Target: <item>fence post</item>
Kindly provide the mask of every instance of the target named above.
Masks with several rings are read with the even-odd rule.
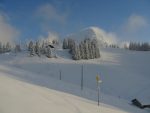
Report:
[[[60,76],[59,77],[60,81],[62,79],[61,75],[62,77],[61,68],[59,71]]]
[[[83,73],[84,75],[83,70],[83,64],[81,67],[81,90],[83,90]]]
[[[99,75],[96,75],[97,88],[97,95],[98,93],[97,97],[98,96],[97,100],[98,98],[97,102],[98,100],[98,107],[100,104],[99,105],[100,101],[100,84],[102,81],[100,79]]]

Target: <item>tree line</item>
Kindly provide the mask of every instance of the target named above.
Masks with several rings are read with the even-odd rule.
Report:
[[[130,42],[128,49],[130,50],[143,51],[150,51],[150,44],[148,42],[142,43]]]
[[[27,46],[28,50],[30,54],[30,56],[33,56],[38,55],[40,57],[42,55],[44,55],[49,58],[56,57],[57,57],[54,50],[54,46],[52,45],[57,44],[59,43],[55,41],[52,42],[52,44],[48,43],[49,42],[43,41],[42,43],[39,41],[35,41],[37,42],[30,41],[28,45]]]
[[[2,44],[2,42],[0,42],[0,53],[4,53],[12,51],[11,50],[11,46],[9,42],[5,43],[7,44]]]
[[[78,43],[73,39],[64,39],[63,42],[62,48],[65,49],[69,49],[69,53],[72,55],[72,59],[76,60],[87,59],[91,59],[100,58],[100,52],[98,44],[96,39],[85,39],[79,43]],[[36,55],[40,57],[42,55],[43,55],[49,58],[57,57],[54,46],[59,44],[58,41],[53,40],[52,43],[50,43],[46,41],[29,41],[29,42],[25,44],[25,50],[27,50],[28,51],[30,56],[36,56]],[[0,41],[0,53],[4,53],[8,52],[13,51],[16,53],[21,51],[21,47],[24,45],[16,44],[13,48],[9,42],[5,44],[2,44]]]

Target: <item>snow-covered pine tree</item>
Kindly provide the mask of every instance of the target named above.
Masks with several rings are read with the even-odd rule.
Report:
[[[96,58],[100,58],[100,52],[98,47],[96,45]]]
[[[52,41],[53,46],[54,45],[59,45],[59,40],[55,39]]]
[[[91,44],[91,51],[92,57],[94,60],[95,56],[95,48],[93,44]]]
[[[92,43],[90,39],[88,42],[89,55],[89,59],[93,59],[94,57],[93,56],[92,47]]]
[[[21,52],[21,48],[19,44],[18,44],[16,45],[15,46],[15,53],[20,52]]]
[[[77,47],[76,44],[74,48],[72,48],[72,57],[74,60],[78,60],[78,56]]]
[[[11,50],[11,46],[9,42],[7,42],[6,45],[6,52],[10,52]]]
[[[94,58],[100,58],[100,52],[98,44],[96,39],[93,39],[92,41],[92,45],[93,45],[92,49],[94,52],[93,51],[94,55]]]
[[[69,38],[68,41],[68,49],[70,49],[70,53],[71,53],[73,48],[75,47],[75,40]]]
[[[89,59],[89,52],[88,45],[88,41],[86,39],[84,42],[84,59]]]
[[[28,48],[29,53],[30,51],[30,56],[34,56],[35,52],[35,50],[34,52],[35,48],[34,45],[32,41],[30,41]]]
[[[35,52],[39,57],[41,55],[40,50],[40,45],[39,41],[36,41],[35,48]]]
[[[76,60],[80,60],[81,59],[79,46],[76,44],[72,51],[73,59]]]
[[[46,52],[46,45],[44,41],[42,43],[41,50],[41,54],[44,54],[45,56]]]
[[[67,39],[64,39],[63,42],[63,49],[68,49],[68,43]]]
[[[79,45],[80,54],[80,58],[83,59],[85,58],[84,45],[84,44],[81,40],[81,43]]]
[[[31,50],[33,47],[33,43],[34,42],[30,41],[28,47],[28,51],[32,51]]]
[[[46,56],[49,58],[53,57],[52,56],[51,48],[48,46],[47,47]]]
[[[78,60],[82,59],[81,58],[81,54],[80,49],[78,44],[77,48],[78,56]]]
[[[2,53],[5,53],[6,52],[6,48],[5,44],[3,44],[2,51]]]
[[[0,53],[4,52],[3,51],[2,43],[0,41]]]

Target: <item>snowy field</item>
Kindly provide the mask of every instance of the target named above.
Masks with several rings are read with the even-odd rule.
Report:
[[[100,59],[90,60],[73,61],[67,51],[61,50],[57,51],[58,56],[57,60],[56,58],[49,59],[43,56],[41,58],[37,57],[29,57],[28,53],[25,52],[19,53],[16,55],[12,53],[0,55],[0,101],[0,113],[41,113],[47,113],[51,112],[58,113],[95,113],[99,112],[106,113],[149,113],[150,111],[149,109],[142,110],[131,105],[130,106],[130,101],[135,98],[139,99],[143,104],[150,104],[150,69],[149,71],[150,63],[150,52],[144,52],[130,51],[122,49],[110,49],[101,49],[101,53],[102,57]],[[97,98],[96,85],[96,80],[95,78],[98,73],[102,81],[100,88],[100,106],[98,107],[96,102]],[[81,82],[82,64],[83,66],[83,91],[80,86]],[[61,73],[61,81],[60,78],[60,71]]]

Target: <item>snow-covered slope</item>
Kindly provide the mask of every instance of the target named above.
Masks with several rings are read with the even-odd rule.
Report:
[[[116,44],[117,42],[117,40],[115,34],[111,33],[108,33],[97,27],[90,27],[86,28],[77,33],[71,34],[66,37],[69,38],[78,39],[80,41],[88,38],[89,39],[97,39],[100,45],[102,46],[106,44]]]
[[[31,90],[30,94],[26,93],[31,87],[27,88],[22,84],[32,84],[34,88],[38,87],[38,90],[44,90],[47,100],[40,102],[47,106],[48,98],[50,98],[47,93],[51,93],[50,89],[56,89],[54,90],[65,92],[64,95],[68,95],[68,93],[78,96],[74,98],[80,101],[83,101],[84,105],[80,107],[80,102],[75,102],[77,107],[70,108],[69,110],[77,108],[81,110],[81,113],[88,113],[88,111],[97,113],[92,109],[98,110],[102,110],[99,108],[95,108],[96,104],[97,97],[97,93],[95,75],[99,74],[102,81],[103,81],[100,87],[101,89],[101,96],[100,101],[103,109],[104,109],[103,113],[107,112],[106,108],[107,109],[116,110],[116,111],[107,111],[118,113],[116,112],[139,113],[147,113],[150,111],[147,109],[141,110],[129,104],[131,99],[137,98],[144,104],[150,104],[150,88],[149,90],[150,82],[150,73],[149,69],[150,65],[150,52],[136,52],[120,49],[115,49],[107,48],[101,49],[101,53],[102,57],[99,59],[90,60],[72,61],[67,51],[57,50],[58,56],[57,60],[56,58],[49,59],[43,56],[40,58],[36,56],[34,57],[29,57],[28,53],[25,52],[19,53],[16,55],[11,53],[7,54],[0,55],[0,81],[0,98],[4,98],[2,103],[0,101],[0,105],[7,102],[1,108],[4,112],[6,109],[5,105],[12,106],[9,104],[16,102],[11,109],[15,109],[19,102],[25,102],[17,99],[17,95],[33,104],[28,104],[33,106],[29,110],[34,109],[34,102],[29,101],[32,98],[26,99],[31,95],[41,95]],[[83,86],[83,92],[80,87],[81,81],[81,68],[83,64],[84,81]],[[41,97],[41,96],[35,99],[35,103],[37,103]],[[9,82],[6,80],[11,78],[15,79],[17,80],[10,80]],[[89,99],[89,100],[83,99],[78,97],[83,97]],[[17,86],[13,87],[14,83],[17,83]],[[17,92],[16,89],[20,89],[22,91]],[[66,102],[65,110],[68,105]],[[59,80],[60,76],[61,71],[61,80]],[[7,83],[9,88],[3,87],[5,86],[7,87]],[[24,103],[19,107],[24,106]],[[71,111],[76,113],[78,111]],[[7,76],[6,79],[3,75]],[[44,106],[42,106],[42,107],[44,111]],[[40,103],[39,104],[36,106],[40,106]],[[59,96],[55,98],[60,98]],[[55,106],[55,104],[51,106]],[[25,89],[22,88],[25,87]],[[24,94],[21,93],[24,92]]]
[[[101,112],[106,113],[128,113],[120,109],[110,106],[102,104],[101,105],[99,108],[96,104],[96,102],[91,101],[81,98],[68,94],[49,89],[42,87],[33,85],[23,82],[10,78],[4,73],[0,73],[0,113],[97,113]]]

